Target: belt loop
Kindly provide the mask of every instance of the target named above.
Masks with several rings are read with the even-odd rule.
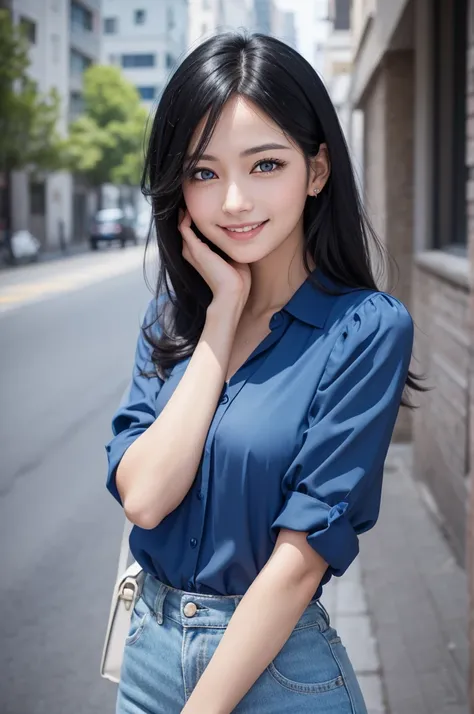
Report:
[[[155,599],[154,608],[154,613],[158,624],[161,625],[163,624],[163,608],[165,599],[170,589],[164,584],[160,582],[159,585],[158,592]]]
[[[324,615],[327,622],[328,627],[332,626],[331,625],[330,617],[329,614],[324,606],[321,601],[321,600],[318,599],[317,602]]]

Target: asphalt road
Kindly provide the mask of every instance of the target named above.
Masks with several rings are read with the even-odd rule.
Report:
[[[109,438],[111,417],[129,380],[140,317],[150,297],[137,259],[140,248],[88,255],[0,274],[0,335],[0,614],[0,714],[113,714],[116,687],[99,677],[99,663],[116,567],[123,517],[119,507],[105,489],[106,459],[104,445]]]

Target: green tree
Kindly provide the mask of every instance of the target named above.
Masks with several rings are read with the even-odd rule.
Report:
[[[68,147],[70,165],[75,172],[82,174],[90,186],[96,188],[100,197],[100,187],[105,183],[112,183],[118,185],[135,185],[139,184],[143,155],[143,145],[148,113],[141,105],[137,90],[116,67],[96,65],[88,68],[84,74],[84,113],[71,124]]]
[[[34,170],[53,170],[61,168],[64,160],[63,145],[56,129],[60,111],[60,101],[57,92],[53,90],[46,94],[40,94],[35,81],[28,76],[29,58],[29,44],[21,26],[13,24],[9,10],[0,9],[0,171],[5,175],[7,188],[10,184],[10,175],[12,171],[25,169]],[[6,234],[8,239],[11,226],[10,203],[9,191],[6,191],[3,211],[6,223]]]

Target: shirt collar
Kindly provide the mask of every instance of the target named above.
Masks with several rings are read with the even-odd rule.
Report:
[[[318,328],[323,328],[327,318],[339,295],[351,291],[355,289],[336,282],[325,274],[317,267],[295,293],[283,309],[297,319]],[[339,292],[336,296],[325,292],[314,284],[312,279],[316,278],[324,287],[330,290]]]

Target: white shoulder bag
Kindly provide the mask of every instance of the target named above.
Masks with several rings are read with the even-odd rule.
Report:
[[[126,638],[129,632],[132,613],[137,599],[140,594],[144,578],[144,572],[138,563],[134,562],[127,568],[129,553],[129,537],[132,525],[127,519],[124,526],[121,545],[116,582],[113,594],[105,640],[101,661],[100,670],[101,676],[115,683],[119,682]]]

